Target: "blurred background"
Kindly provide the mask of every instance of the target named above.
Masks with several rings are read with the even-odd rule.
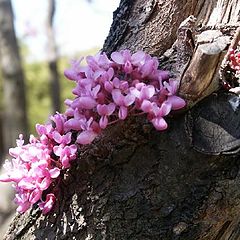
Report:
[[[57,111],[64,112],[64,106],[63,102],[67,98],[73,98],[71,91],[73,87],[73,83],[65,79],[63,73],[64,69],[68,68],[70,60],[97,53],[101,48],[108,33],[112,21],[113,11],[118,7],[120,0],[9,0],[0,0],[0,163],[2,164],[7,156],[9,147],[15,146],[16,139],[21,132],[27,137],[30,133],[35,134],[35,123],[45,123],[50,115]],[[6,230],[16,208],[12,202],[13,196],[10,185],[0,183],[0,190],[1,195],[0,202],[0,240]]]

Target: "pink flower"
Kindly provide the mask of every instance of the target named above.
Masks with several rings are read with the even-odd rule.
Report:
[[[119,52],[113,52],[111,55],[112,60],[116,63],[124,66],[123,67],[124,72],[128,73],[128,74],[133,72],[133,70],[134,66],[138,66],[141,62],[143,62],[146,56],[146,55],[144,52],[140,51],[137,52],[132,55],[131,54],[129,50],[123,50]]]
[[[127,107],[134,103],[135,99],[135,96],[130,93],[126,95],[127,96],[122,95],[121,91],[118,89],[114,89],[112,92],[112,96],[114,103],[120,107],[119,110],[119,114],[118,112],[119,119],[124,120],[127,116],[128,112]]]
[[[95,128],[97,127],[93,127],[95,124],[92,117],[88,120],[84,119],[82,119],[81,125],[81,129],[83,130],[78,136],[76,142],[80,144],[87,145],[85,144],[90,144],[96,137],[98,135],[96,130]]]
[[[70,143],[71,142],[71,138],[72,134],[71,132],[66,133],[68,134],[63,135],[62,136],[59,132],[55,131],[53,133],[53,138],[58,144],[62,144],[66,145]]]
[[[152,108],[152,113],[153,117],[151,121],[153,125],[156,129],[162,131],[160,130],[165,130],[168,126],[164,118],[163,117],[167,116],[171,110],[172,105],[167,102],[165,102],[160,106],[162,107],[158,107],[158,106],[154,104]]]
[[[171,80],[170,78],[169,83],[165,82],[164,81],[164,86],[167,91],[166,94],[168,96],[167,98],[167,102],[173,107],[170,107],[174,110],[177,110],[182,108],[185,107],[186,103],[183,99],[177,96],[175,96],[176,93],[178,88],[179,82],[175,80]]]
[[[87,120],[86,121],[86,117],[84,115],[80,114],[78,109],[75,109],[73,115],[73,117],[66,121],[64,125],[65,131],[75,130],[78,131],[82,129],[83,129],[83,125],[85,125]]]
[[[158,65],[158,62],[156,58],[150,58],[148,57],[145,62],[141,67],[140,70],[142,74],[143,79],[144,78],[148,76],[152,77],[152,75],[156,74]]]
[[[57,113],[51,117],[49,118],[55,123],[55,127],[56,131],[60,133],[61,134],[65,133],[64,132],[64,124],[66,121],[66,116],[65,116],[62,114]]]
[[[30,135],[29,143],[23,146],[22,135],[20,135],[20,139],[17,142],[17,147],[11,149],[10,154],[14,157],[11,162],[7,160],[4,165],[6,172],[2,177],[1,175],[0,181],[5,182],[14,182],[16,191],[15,201],[19,206],[16,210],[20,212],[24,212],[41,199],[42,193],[44,190],[48,189],[52,182],[54,178],[58,177],[60,173],[60,169],[52,166],[51,150],[49,148],[49,141],[51,141],[50,138],[47,145],[46,145],[34,137]],[[45,136],[51,136],[50,132],[48,127],[38,125],[39,132]]]
[[[137,108],[141,108],[144,112],[146,112],[141,106],[143,102],[143,101],[148,100],[150,100],[156,93],[154,86],[150,85],[146,86],[145,84],[141,84],[140,83],[136,84],[136,87],[134,87],[130,88],[130,92],[136,97],[136,106]],[[149,102],[151,101],[147,101]]]
[[[16,182],[16,183],[20,181],[28,172],[27,164],[22,164],[22,162],[18,159],[13,159],[11,163],[9,160],[6,160],[3,166],[6,171],[7,172],[0,176],[0,182]]]
[[[146,55],[143,51],[139,51],[135,53],[132,56],[129,50],[123,50],[119,52],[113,52],[111,55],[112,60],[118,64],[122,64],[121,65],[130,63],[134,65],[137,65],[145,59]]]
[[[167,90],[166,95],[170,96],[175,95],[178,89],[179,81],[170,79],[169,82],[166,82],[165,80],[164,84],[164,88]]]
[[[92,143],[95,138],[96,138],[98,134],[92,130],[90,129],[91,130],[87,130],[82,132],[78,135],[77,140],[76,142],[80,144],[84,145]]]
[[[52,123],[43,125],[37,124],[36,129],[39,137],[30,136],[29,143],[25,143],[21,134],[17,140],[17,146],[9,150],[10,155],[14,158],[10,161],[6,160],[4,167],[6,171],[0,178],[1,182],[13,182],[16,193],[14,201],[18,204],[17,210],[22,213],[29,209],[33,204],[37,203],[44,214],[48,213],[52,208],[56,200],[55,196],[50,190],[57,188],[60,181],[56,181],[62,170],[70,167],[72,161],[76,159],[78,151],[81,149],[81,145],[91,144],[94,140],[108,125],[127,118],[128,115],[135,116],[144,113],[157,130],[162,131],[168,127],[165,117],[169,114],[171,110],[177,110],[183,108],[186,104],[184,100],[178,96],[176,96],[179,82],[169,78],[168,72],[159,70],[157,58],[153,57],[141,51],[132,54],[128,49],[111,53],[112,62],[105,53],[99,53],[94,56],[87,56],[87,66],[79,66],[82,59],[78,61],[73,61],[71,68],[65,71],[65,76],[69,79],[75,81],[76,85],[72,92],[76,97],[72,100],[67,99],[65,102],[67,108],[64,114],[57,113],[50,117]],[[232,52],[231,58],[232,64],[238,68],[239,66],[236,59],[239,56]],[[45,201],[42,200],[43,195],[47,195]]]
[[[18,205],[19,205],[17,209],[18,212],[23,213],[28,210],[31,206],[32,205],[29,201],[29,197],[30,193],[26,191],[20,190],[19,190],[17,194],[15,196],[14,202]]]
[[[40,199],[42,195],[42,191],[38,189],[34,189],[31,193],[29,197],[29,201],[32,205],[33,204],[40,200]]]
[[[97,111],[98,113],[101,117],[99,121],[99,124],[102,129],[105,129],[107,127],[108,121],[108,116],[112,115],[115,110],[115,106],[116,107],[114,103],[111,103],[107,105],[106,104],[102,105],[97,105]]]
[[[163,119],[165,118],[159,117],[152,119],[151,121],[153,125],[157,130],[161,131],[167,129],[168,126],[165,120]]]
[[[99,53],[94,56],[88,56],[86,59],[88,66],[95,71],[99,69],[100,68],[104,69],[108,69],[111,65],[112,62],[110,61],[105,53],[101,54],[102,53]]]
[[[131,60],[131,55],[129,50],[122,50],[124,51],[117,52],[113,52],[111,55],[112,60],[116,63],[122,65],[126,63],[126,62],[130,62]]]
[[[80,119],[71,118],[71,120],[70,118],[67,122],[66,120],[65,126],[67,130],[74,130],[78,131],[81,130]]]
[[[20,134],[19,137],[20,138],[16,140],[16,143],[18,147],[22,147],[24,143],[23,136],[23,134]]]
[[[73,108],[86,109],[93,109],[97,104],[96,100],[90,96],[83,96],[78,98],[73,101],[72,106]]]
[[[97,96],[98,93],[100,89],[100,85],[98,85],[95,87],[91,89],[91,86],[89,85],[87,85],[84,94],[77,98],[72,102],[71,106],[74,110],[75,108],[84,109],[93,109],[97,104],[96,100]]]
[[[68,79],[73,80],[78,80],[79,78],[81,67],[80,69],[79,65],[83,59],[82,57],[81,59],[80,59],[76,61],[72,61],[71,64],[71,68],[64,71],[64,74]]]
[[[42,135],[46,135],[51,131],[52,127],[51,125],[50,128],[48,126],[39,124],[36,124],[36,129],[37,133],[41,136]]]
[[[38,204],[43,213],[44,214],[48,214],[46,213],[50,212],[56,201],[56,199],[55,195],[51,193],[52,194],[47,194],[46,199],[46,200],[41,202],[41,203]]]
[[[167,99],[167,101],[170,105],[171,103],[171,108],[174,110],[178,110],[183,108],[184,106],[185,108],[186,103],[183,99],[177,96],[169,96]]]
[[[70,166],[70,161],[76,159],[77,147],[77,146],[73,144],[69,146],[64,146],[62,143],[61,145],[53,147],[53,151],[57,157],[58,156],[64,168],[69,168]]]

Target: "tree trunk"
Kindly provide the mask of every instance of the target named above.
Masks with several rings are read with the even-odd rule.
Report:
[[[61,110],[60,95],[60,83],[58,70],[58,66],[57,59],[58,59],[57,48],[54,35],[53,21],[56,7],[56,3],[55,0],[49,0],[48,3],[48,8],[47,23],[48,49],[48,62],[49,72],[50,88],[50,92],[52,103],[52,113],[55,113],[56,111],[60,112]]]
[[[3,125],[2,121],[3,115],[2,117],[3,113],[3,100],[4,99],[0,98],[0,163],[2,162],[3,152],[4,152],[3,141],[4,143],[3,138],[4,140],[3,135]],[[0,96],[3,96],[2,81],[2,77],[0,72]]]
[[[18,137],[19,133],[27,134],[28,127],[27,120],[26,108],[25,91],[23,69],[22,69],[18,46],[13,23],[13,13],[11,4],[11,0],[0,0],[0,57],[1,67],[3,82],[3,97],[4,117],[3,121],[4,141],[5,152],[7,152],[10,147],[15,145],[16,138]]]
[[[53,212],[45,217],[36,207],[24,215],[17,215],[4,239],[135,239],[156,239],[170,240],[174,239],[189,240],[197,239],[206,240],[240,240],[240,216],[239,187],[240,180],[239,163],[240,138],[239,109],[233,110],[230,101],[234,95],[219,89],[219,69],[231,39],[233,45],[238,39],[236,28],[239,24],[240,1],[234,0],[228,1],[218,0],[180,0],[164,1],[122,0],[119,7],[114,14],[114,19],[109,35],[102,50],[109,52],[124,48],[135,50],[142,49],[160,58],[162,68],[171,69],[173,76],[181,78],[180,94],[185,96],[191,109],[168,119],[170,128],[164,132],[157,132],[143,118],[131,119],[107,130],[101,138],[92,145],[84,148],[78,160],[65,175],[59,190],[58,201]],[[191,14],[195,15],[198,28],[195,33],[190,21],[182,21]],[[194,51],[191,51],[191,38],[195,38],[194,34],[199,36]]]
[[[2,117],[3,119],[1,112],[0,115],[0,163],[2,163],[2,159],[4,155],[3,152],[4,152],[4,148],[3,141],[4,143],[3,138],[4,140],[3,135],[3,126]],[[0,109],[2,109],[1,106]]]

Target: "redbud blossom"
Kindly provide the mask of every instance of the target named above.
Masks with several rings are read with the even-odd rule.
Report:
[[[135,116],[143,113],[156,129],[160,131],[165,130],[168,126],[165,118],[171,111],[180,109],[185,106],[185,101],[176,95],[178,89],[179,81],[175,79],[169,79],[168,72],[157,69],[159,64],[157,58],[151,56],[141,51],[132,54],[128,49],[111,53],[111,59],[109,59],[105,53],[100,53],[95,56],[89,56],[86,58],[87,66],[80,66],[82,59],[78,61],[73,61],[70,69],[65,70],[64,74],[70,80],[75,81],[76,85],[72,92],[76,97],[72,100],[67,99],[65,102],[67,108],[64,114],[57,113],[50,117],[51,123],[43,125],[37,124],[36,129],[39,137],[30,136],[29,142],[25,146],[22,134],[17,141],[17,146],[9,150],[10,155],[14,158],[10,161],[6,160],[4,166],[6,173],[0,177],[0,181],[5,182],[13,182],[16,192],[15,201],[18,205],[17,210],[22,213],[29,209],[36,202],[44,214],[48,213],[52,208],[56,200],[53,190],[58,187],[59,181],[57,181],[61,172],[70,167],[71,163],[77,158],[77,154],[81,149],[81,145],[91,144],[108,125],[124,120],[129,116]],[[232,65],[237,65],[234,59]]]

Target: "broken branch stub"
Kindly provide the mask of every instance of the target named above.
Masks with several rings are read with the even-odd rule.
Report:
[[[207,30],[198,35],[197,40],[196,48],[192,58],[188,66],[183,74],[181,78],[181,82],[180,86],[179,93],[187,102],[188,107],[191,107],[199,101],[213,92],[219,89],[219,72],[221,65],[223,59],[227,51],[228,47],[230,43],[230,36],[224,36],[222,32],[218,30]]]

